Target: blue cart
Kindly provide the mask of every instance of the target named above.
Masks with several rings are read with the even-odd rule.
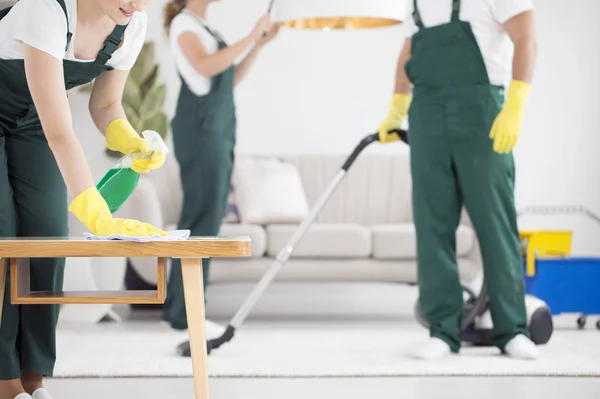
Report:
[[[536,258],[535,263],[535,276],[525,276],[526,292],[546,302],[550,309],[552,315],[571,313],[580,313],[577,323],[580,329],[585,327],[588,315],[600,315],[600,291],[599,287],[600,277],[600,258],[580,258]],[[600,330],[600,319],[596,323],[596,327]]]
[[[544,301],[550,309],[552,315],[556,315],[568,313],[577,313],[581,314],[576,323],[580,329],[585,327],[588,315],[600,315],[600,258],[582,257],[570,257],[572,233],[568,231],[524,231],[520,233],[523,253],[526,290],[527,294],[534,296]],[[595,325],[600,330],[600,319]]]

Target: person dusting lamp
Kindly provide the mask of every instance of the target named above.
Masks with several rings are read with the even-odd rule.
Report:
[[[64,237],[68,235],[68,211],[72,212],[93,234],[104,236],[114,234],[133,236],[166,236],[165,232],[149,224],[129,219],[113,218],[107,204],[96,188],[84,153],[74,131],[66,90],[95,80],[89,104],[91,116],[98,129],[105,134],[108,148],[127,154],[148,152],[148,144],[128,123],[121,102],[128,71],[133,66],[145,40],[147,17],[143,10],[147,0],[19,0],[15,5],[0,12],[0,234],[4,237]],[[50,394],[43,387],[43,376],[52,376],[56,357],[55,329],[59,313],[59,305],[11,305],[8,283],[5,288],[0,333],[0,399],[51,399]],[[31,259],[31,289],[38,291],[59,291],[62,287],[65,259]],[[149,157],[136,159],[133,165],[135,172],[144,173],[162,166],[166,155],[157,151]]]
[[[164,8],[164,23],[181,81],[181,87],[172,124],[174,153],[179,164],[183,194],[183,204],[178,229],[190,229],[192,235],[213,236],[218,234],[227,204],[234,159],[234,150],[236,139],[236,111],[234,99],[234,89],[248,75],[264,45],[274,39],[278,35],[279,26],[272,24],[268,13],[259,18],[252,31],[238,42],[227,44],[206,19],[208,6],[217,0],[170,0]],[[187,322],[180,261],[173,259],[162,320],[177,330],[187,329]],[[209,338],[222,335],[223,327],[207,321],[207,334]],[[203,266],[204,288],[208,285],[210,259],[204,259]],[[235,61],[249,50],[240,62]]]
[[[396,141],[398,136],[386,134],[391,129],[399,128],[408,115],[414,212],[417,241],[419,303],[423,316],[430,326],[430,338],[411,354],[416,358],[435,359],[459,352],[463,301],[455,255],[455,236],[463,204],[467,209],[480,243],[493,323],[492,343],[511,358],[535,359],[539,352],[528,334],[521,252],[514,200],[515,168],[512,153],[520,134],[524,109],[529,95],[537,49],[531,0],[409,0],[407,19],[407,37],[398,61],[396,85],[387,117],[378,128],[381,143]],[[504,88],[508,82],[508,90],[504,101]]]

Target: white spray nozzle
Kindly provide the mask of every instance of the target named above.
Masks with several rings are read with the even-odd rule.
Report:
[[[148,142],[149,151],[145,153],[138,152],[124,156],[118,162],[113,165],[112,169],[131,168],[133,163],[133,159],[148,158],[155,152],[161,152],[166,155],[169,151],[168,147],[158,132],[147,130],[142,132],[143,137]]]
[[[161,152],[166,155],[169,151],[168,147],[158,132],[150,130],[146,130],[142,132],[142,136],[146,139],[149,148],[149,152],[142,155],[148,156],[155,152]]]

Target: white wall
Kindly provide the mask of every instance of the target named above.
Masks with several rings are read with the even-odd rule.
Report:
[[[397,56],[401,49],[403,30],[399,27],[351,32],[322,32],[282,30],[278,38],[265,49],[252,72],[236,92],[239,123],[237,151],[243,153],[348,153],[363,136],[373,132],[386,112],[393,84]],[[600,170],[597,159],[600,142],[600,130],[596,121],[600,105],[598,93],[600,86],[600,27],[597,23],[600,7],[599,0],[576,0],[568,8],[563,0],[537,1],[537,28],[540,48],[532,94],[525,118],[522,136],[515,151],[517,163],[517,205],[519,209],[531,205],[584,205],[600,215]],[[209,19],[229,41],[236,41],[251,30],[257,18],[266,10],[269,0],[223,0],[210,6]],[[595,238],[600,232],[600,225],[580,216],[539,217],[525,216],[520,219],[521,228],[573,228],[575,233],[574,252],[600,255]],[[148,32],[148,39],[157,41],[163,78],[168,84],[167,112],[172,114],[179,85],[162,27],[162,7],[166,1],[152,0],[147,7],[151,26]],[[106,164],[101,161],[102,140],[90,123],[79,93],[72,93],[72,101],[77,125],[91,156],[98,165],[94,172],[99,179]],[[367,151],[406,151],[402,145],[374,146]]]

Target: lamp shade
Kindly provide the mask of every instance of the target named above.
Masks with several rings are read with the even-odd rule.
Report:
[[[301,29],[337,29],[344,30],[383,27],[400,24],[403,20],[406,12],[406,0],[274,0],[273,10],[274,20],[283,26]]]

